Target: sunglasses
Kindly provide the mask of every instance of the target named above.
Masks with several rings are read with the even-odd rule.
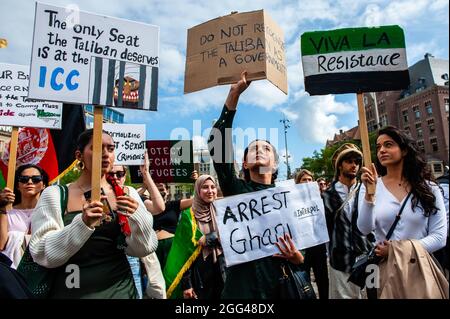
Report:
[[[19,176],[18,179],[19,182],[25,184],[31,179],[32,183],[35,184],[39,183],[43,181],[43,177],[40,175],[31,176],[27,176],[23,175],[25,176]]]
[[[126,174],[126,172],[122,171],[119,171],[115,172],[111,172],[107,173],[108,175],[108,176],[112,177],[117,176],[117,178],[123,178]]]

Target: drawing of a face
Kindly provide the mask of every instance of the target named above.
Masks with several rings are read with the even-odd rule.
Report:
[[[129,76],[125,76],[124,79],[122,95],[122,106],[127,107],[132,107],[137,108],[139,99],[139,81]],[[119,80],[118,79],[115,81],[114,92],[114,105],[118,105]]]

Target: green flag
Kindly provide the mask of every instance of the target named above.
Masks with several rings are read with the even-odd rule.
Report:
[[[182,293],[180,285],[179,285],[183,275],[191,266],[201,251],[201,247],[198,243],[198,241],[203,235],[198,228],[192,209],[190,208],[183,211],[177,227],[175,235],[163,272],[166,283],[167,293],[167,298],[182,298]]]

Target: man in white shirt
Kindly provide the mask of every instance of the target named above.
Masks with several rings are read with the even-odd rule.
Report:
[[[356,224],[358,212],[358,195],[361,183],[358,182],[357,175],[361,167],[362,161],[362,153],[356,145],[347,142],[337,149],[332,158],[332,163],[335,170],[335,178],[331,185],[323,194],[326,217],[330,240],[329,245],[330,271],[329,279],[330,285],[329,293],[330,299],[359,299],[363,298],[360,288],[352,283],[347,281],[356,258],[357,257],[369,251],[373,245],[371,241],[359,231]]]

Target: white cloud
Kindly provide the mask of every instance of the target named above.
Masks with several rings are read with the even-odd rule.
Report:
[[[207,142],[206,138],[202,136],[196,135],[195,137],[194,135],[192,139],[193,143],[193,149],[196,150],[204,149],[208,149]]]
[[[410,66],[424,58],[425,53],[430,53],[439,58],[445,57],[445,52],[444,48],[433,40],[426,42],[414,43],[408,46],[406,46],[408,63]]]
[[[267,80],[260,80],[258,81],[254,81],[240,99],[240,102],[245,103],[250,103],[257,106],[261,107],[267,110],[271,110],[277,106],[287,101],[288,97],[279,89]]]
[[[336,114],[346,114],[355,111],[355,106],[337,101],[333,95],[318,96],[308,97],[307,95],[303,95],[285,111],[284,109],[285,114],[293,113],[291,116],[297,128],[301,140],[314,143],[319,143],[324,144],[328,138],[330,140],[339,129],[347,129],[347,127],[339,127],[338,124],[339,120]]]
[[[403,25],[407,25],[415,22],[418,17],[423,14],[428,5],[429,0],[416,0],[413,5],[411,1],[406,0],[402,1],[394,1],[390,2],[385,6],[371,3],[366,7],[365,11],[359,20],[360,23],[367,26],[375,26],[396,24]]]
[[[349,106],[326,98],[310,98],[303,90],[304,84],[299,41],[300,35],[306,31],[368,25],[399,24],[404,28],[408,40],[407,47],[410,64],[414,63],[427,52],[431,52],[437,57],[448,57],[448,31],[441,26],[448,26],[448,0],[417,0],[413,2],[406,0],[369,0],[365,1],[343,0],[290,1],[282,0],[243,1],[239,2],[232,0],[211,1],[193,0],[134,0],[132,3],[120,0],[97,1],[87,0],[46,0],[45,2],[61,6],[75,2],[81,10],[148,23],[160,26],[160,53],[161,57],[159,110],[169,111],[181,117],[192,114],[204,112],[212,108],[221,108],[228,92],[229,85],[204,90],[186,95],[183,93],[187,29],[211,19],[237,11],[241,12],[253,10],[265,9],[280,26],[285,33],[289,92],[288,97],[266,80],[255,81],[241,98],[240,103],[253,104],[265,110],[283,109],[286,114],[301,102],[301,107],[306,109],[318,101],[322,104],[324,109],[310,116],[310,120],[324,120],[327,128],[334,129],[338,120],[335,114],[345,114]],[[30,59],[31,44],[34,16],[34,2],[23,0],[1,0],[0,4],[2,37],[9,39],[9,48],[0,50],[0,62],[28,64]],[[332,114],[327,108],[331,105],[334,109]]]

